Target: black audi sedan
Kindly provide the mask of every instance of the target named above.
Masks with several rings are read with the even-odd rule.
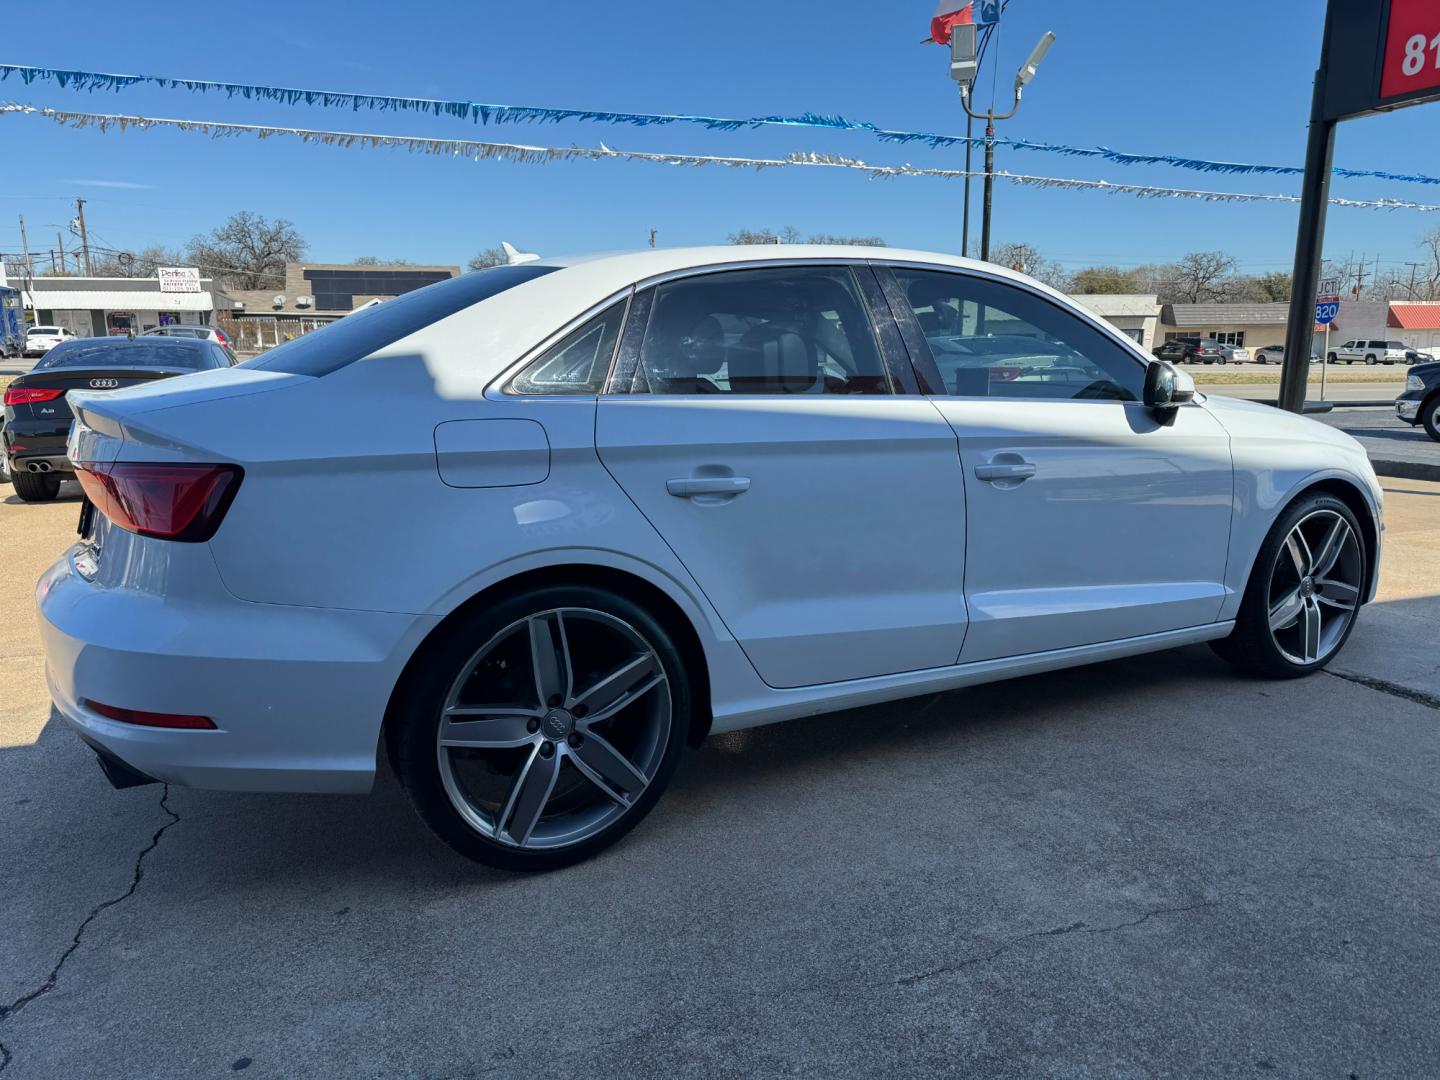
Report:
[[[26,502],[50,501],[59,493],[62,474],[73,471],[65,450],[73,415],[65,402],[69,390],[106,390],[213,369],[229,367],[236,361],[233,353],[219,344],[203,340],[155,337],[132,340],[118,337],[68,340],[54,347],[29,372],[13,381],[4,391],[3,453],[16,494]]]
[[[1440,361],[1414,365],[1408,373],[1404,391],[1395,402],[1397,415],[1402,420],[1414,426],[1422,425],[1432,439],[1440,442]]]

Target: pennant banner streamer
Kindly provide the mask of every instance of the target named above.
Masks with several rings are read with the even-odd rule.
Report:
[[[984,172],[897,165],[880,165],[839,155],[798,151],[777,159],[630,151],[605,147],[558,147],[282,127],[262,125],[65,111],[14,103],[0,104],[0,115],[40,116],[62,125],[103,131],[165,128],[202,134],[217,138],[252,135],[260,139],[283,137],[326,146],[402,149],[410,153],[541,165],[557,161],[617,159],[687,167],[717,166],[756,170],[803,167],[845,169],[877,178],[928,177],[952,180],[984,177]],[[1298,195],[1207,191],[1000,172],[994,175],[1011,183],[1028,187],[1091,190],[1149,198],[1185,198],[1213,202],[1298,203]],[[1437,212],[1440,206],[1391,199],[1363,200],[1331,198],[1331,205],[1353,208]]]
[[[642,113],[510,105],[199,80],[156,75],[107,73],[0,63],[0,81],[15,75],[27,85],[43,80],[67,89],[114,92],[142,85],[284,103],[361,110],[418,112],[467,119],[478,124],[533,123],[575,121],[637,126],[693,124],[713,130],[730,131],[776,126],[865,132],[890,143],[920,142],[935,148],[984,143],[982,138],[889,129],[832,114],[804,113],[799,115],[732,118],[692,114]],[[1173,155],[1124,153],[1105,147],[1079,147],[1025,140],[996,139],[997,144],[1016,149],[1102,159],[1120,165],[1160,165],[1204,172],[1303,176],[1304,168],[1191,158]],[[1334,176],[1440,185],[1440,177],[1335,167]]]

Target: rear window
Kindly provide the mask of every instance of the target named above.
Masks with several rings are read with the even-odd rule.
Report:
[[[214,366],[202,343],[165,339],[161,342],[143,342],[137,341],[97,342],[83,340],[59,344],[35,365],[34,371],[61,368],[121,368],[150,367],[174,369],[204,370]]]
[[[348,316],[247,361],[239,366],[311,376],[327,375],[448,316],[523,283],[553,272],[559,267],[523,264],[493,267],[432,284]]]
[[[60,333],[60,328],[53,326],[36,326],[28,330],[27,334],[36,335],[54,335]]]

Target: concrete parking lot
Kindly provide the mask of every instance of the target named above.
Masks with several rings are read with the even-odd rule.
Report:
[[[0,1069],[5,1079],[90,1077],[955,1075],[1400,1077],[1440,1074],[1440,657],[1440,484],[1387,480],[1389,534],[1382,593],[1332,673],[1283,684],[1236,677],[1202,647],[715,738],[689,757],[656,813],[610,854],[558,874],[514,878],[463,863],[424,831],[387,775],[370,798],[248,796],[156,787],[111,791],[83,745],[49,717],[30,589],[36,576],[71,540],[77,503],[25,506],[0,484]]]

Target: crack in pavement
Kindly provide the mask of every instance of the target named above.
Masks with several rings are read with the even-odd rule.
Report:
[[[928,971],[901,977],[895,980],[897,985],[908,987],[930,979],[989,962],[1022,943],[1039,938],[1064,936],[1072,933],[1095,934],[1111,933],[1138,926],[1158,916],[1181,913],[1219,906],[1220,900],[1209,900],[1186,906],[1155,909],[1132,921],[1102,927],[1090,927],[1082,921],[1059,927],[1027,933],[1010,938],[992,951],[955,964],[942,966]]]
[[[1389,695],[1434,709],[1440,710],[1440,697],[1386,680],[1374,677],[1326,669],[1325,673],[1333,677]]]
[[[71,956],[76,952],[88,927],[100,914],[130,898],[137,890],[144,874],[143,863],[147,856],[155,850],[165,832],[180,821],[180,817],[168,805],[169,787],[166,783],[159,805],[171,819],[156,831],[148,844],[136,856],[129,886],[124,892],[93,907],[76,929],[67,948],[63,951],[44,982],[38,987],[24,994],[9,1005],[0,1005],[0,1024],[27,1005],[54,990],[62,969]],[[11,1052],[0,1040],[0,1073],[7,1069],[14,1057]]]

